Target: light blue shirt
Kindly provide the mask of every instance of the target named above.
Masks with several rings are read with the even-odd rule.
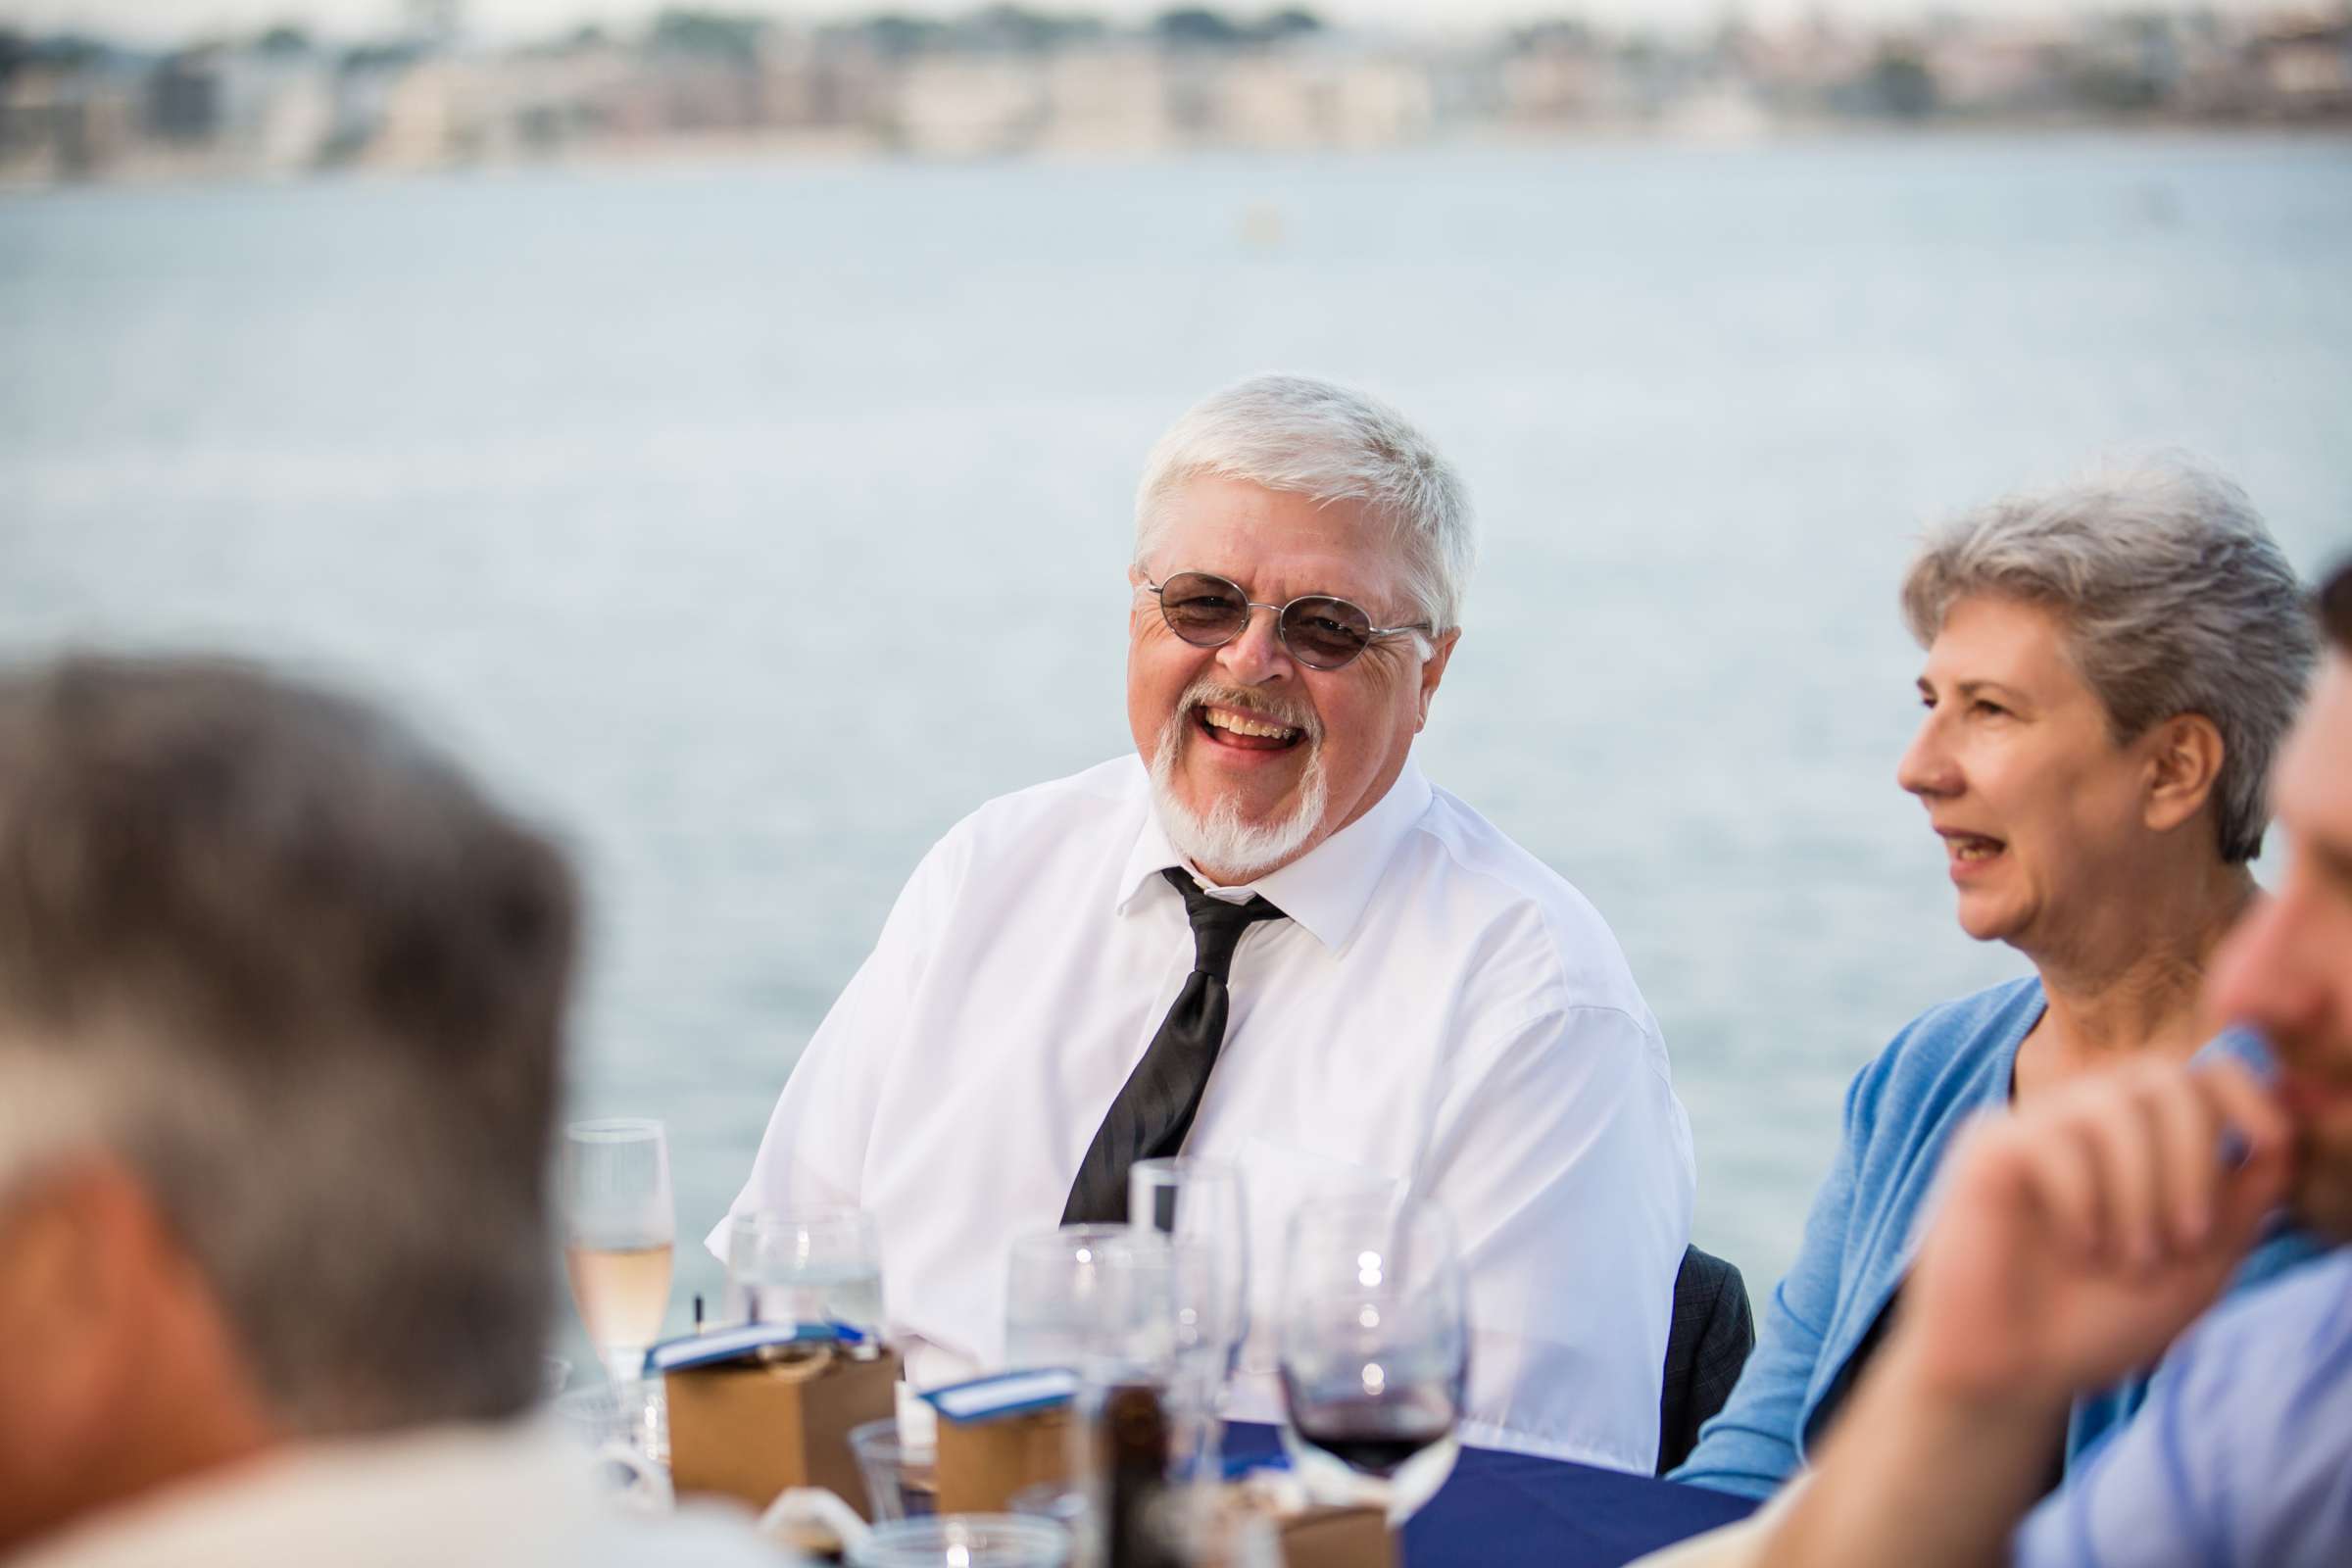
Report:
[[[1873,1331],[1902,1284],[1949,1140],[1975,1115],[2007,1107],[2018,1049],[2045,1009],[2039,980],[2026,977],[1934,1007],[1907,1026],[1854,1079],[1846,1097],[1843,1138],[1829,1175],[1815,1198],[1799,1254],[1762,1307],[1757,1345],[1725,1407],[1703,1428],[1696,1449],[1669,1479],[1749,1496],[1767,1496],[1800,1466],[1811,1442],[1823,1431],[1858,1376]],[[2148,1380],[2137,1377],[2080,1398],[2072,1411],[2064,1452],[2069,1474],[2138,1408]],[[2314,1257],[2320,1248],[2299,1231],[2273,1231],[2243,1265],[2231,1289],[2245,1291]],[[2206,1046],[2267,1070],[2267,1055],[2254,1036],[2233,1032]]]
[[[2338,1568],[2352,1563],[2352,1249],[2345,1249],[2215,1310],[2165,1358],[2138,1418],[2114,1436],[2069,1484],[2039,1506],[2015,1537],[2013,1561],[2020,1568]]]

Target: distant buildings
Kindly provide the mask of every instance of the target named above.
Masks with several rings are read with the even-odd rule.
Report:
[[[807,30],[723,12],[672,10],[626,41],[589,29],[531,48],[469,47],[455,0],[411,0],[405,37],[330,48],[294,29],[145,55],[90,39],[0,33],[0,183],[294,174],[332,169],[410,169],[728,150],[775,156],[1139,156],[1197,148],[1384,148],[1448,137],[1634,134],[1735,138],[1867,122],[1999,124],[2202,122],[2352,125],[2352,5],[2236,20],[2200,10],[2039,23],[1936,22],[1905,32],[1869,31],[1815,20],[1769,31],[1729,23],[1704,36],[1672,38],[1558,24],[1464,43],[1329,29],[1303,9],[1243,19],[1203,7],[1171,10],[1141,29],[998,5],[946,24],[892,16]]]

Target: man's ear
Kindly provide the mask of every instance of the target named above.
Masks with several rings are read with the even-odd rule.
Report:
[[[1435,652],[1421,664],[1416,733],[1426,726],[1432,701],[1442,681],[1451,654],[1461,635],[1461,630],[1457,626],[1435,639]]]
[[[2170,831],[2198,814],[2210,800],[2228,751],[2217,726],[2205,715],[2187,712],[2159,722],[2142,741],[2147,750],[2147,790],[2143,811],[2145,824],[2156,832]]]
[[[153,1212],[134,1178],[103,1156],[77,1161],[35,1176],[0,1205],[0,1344],[8,1347],[7,1392],[0,1399],[0,1490],[71,1495],[124,1435],[122,1429],[141,1357],[140,1342],[153,1292],[166,1283],[157,1278]]]
[[[209,1286],[136,1172],[110,1154],[94,1153],[58,1166],[0,1199],[0,1347],[6,1347],[7,1383],[0,1395],[0,1556],[52,1529],[205,1468],[259,1451],[279,1437]]]
[[[1130,564],[1127,574],[1131,592],[1130,636],[1134,636],[1145,624],[1147,613],[1156,613],[1158,607],[1156,599],[1148,599],[1141,591],[1149,580],[1139,563]]]

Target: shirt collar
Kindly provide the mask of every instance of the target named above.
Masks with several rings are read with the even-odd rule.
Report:
[[[1432,800],[1432,789],[1409,755],[1396,779],[1375,807],[1301,858],[1250,883],[1214,891],[1223,896],[1262,895],[1328,949],[1337,950],[1352,935],[1390,859]],[[1129,858],[1116,885],[1113,913],[1125,913],[1154,885],[1175,896],[1157,873],[1169,866],[1194,867],[1170,845],[1147,791],[1144,818]]]

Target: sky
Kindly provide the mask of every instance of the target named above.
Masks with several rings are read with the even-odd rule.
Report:
[[[1331,21],[1449,31],[1546,17],[1571,16],[1611,24],[1645,23],[1671,27],[1710,23],[1732,13],[1761,24],[1817,11],[1862,20],[1899,21],[1927,12],[2026,16],[2120,10],[2125,0],[1303,0]],[[0,22],[38,31],[74,29],[151,43],[245,33],[280,21],[295,21],[335,38],[374,35],[394,30],[405,13],[404,0],[0,0]],[[886,10],[952,15],[977,9],[983,0],[459,0],[472,32],[494,41],[547,36],[586,21],[626,31],[668,3],[810,20]],[[1152,15],[1177,0],[1027,0],[1036,9],[1135,17]],[[1219,8],[1249,16],[1298,0],[1222,0]],[[2220,0],[2221,10],[2262,10],[2261,0]]]

